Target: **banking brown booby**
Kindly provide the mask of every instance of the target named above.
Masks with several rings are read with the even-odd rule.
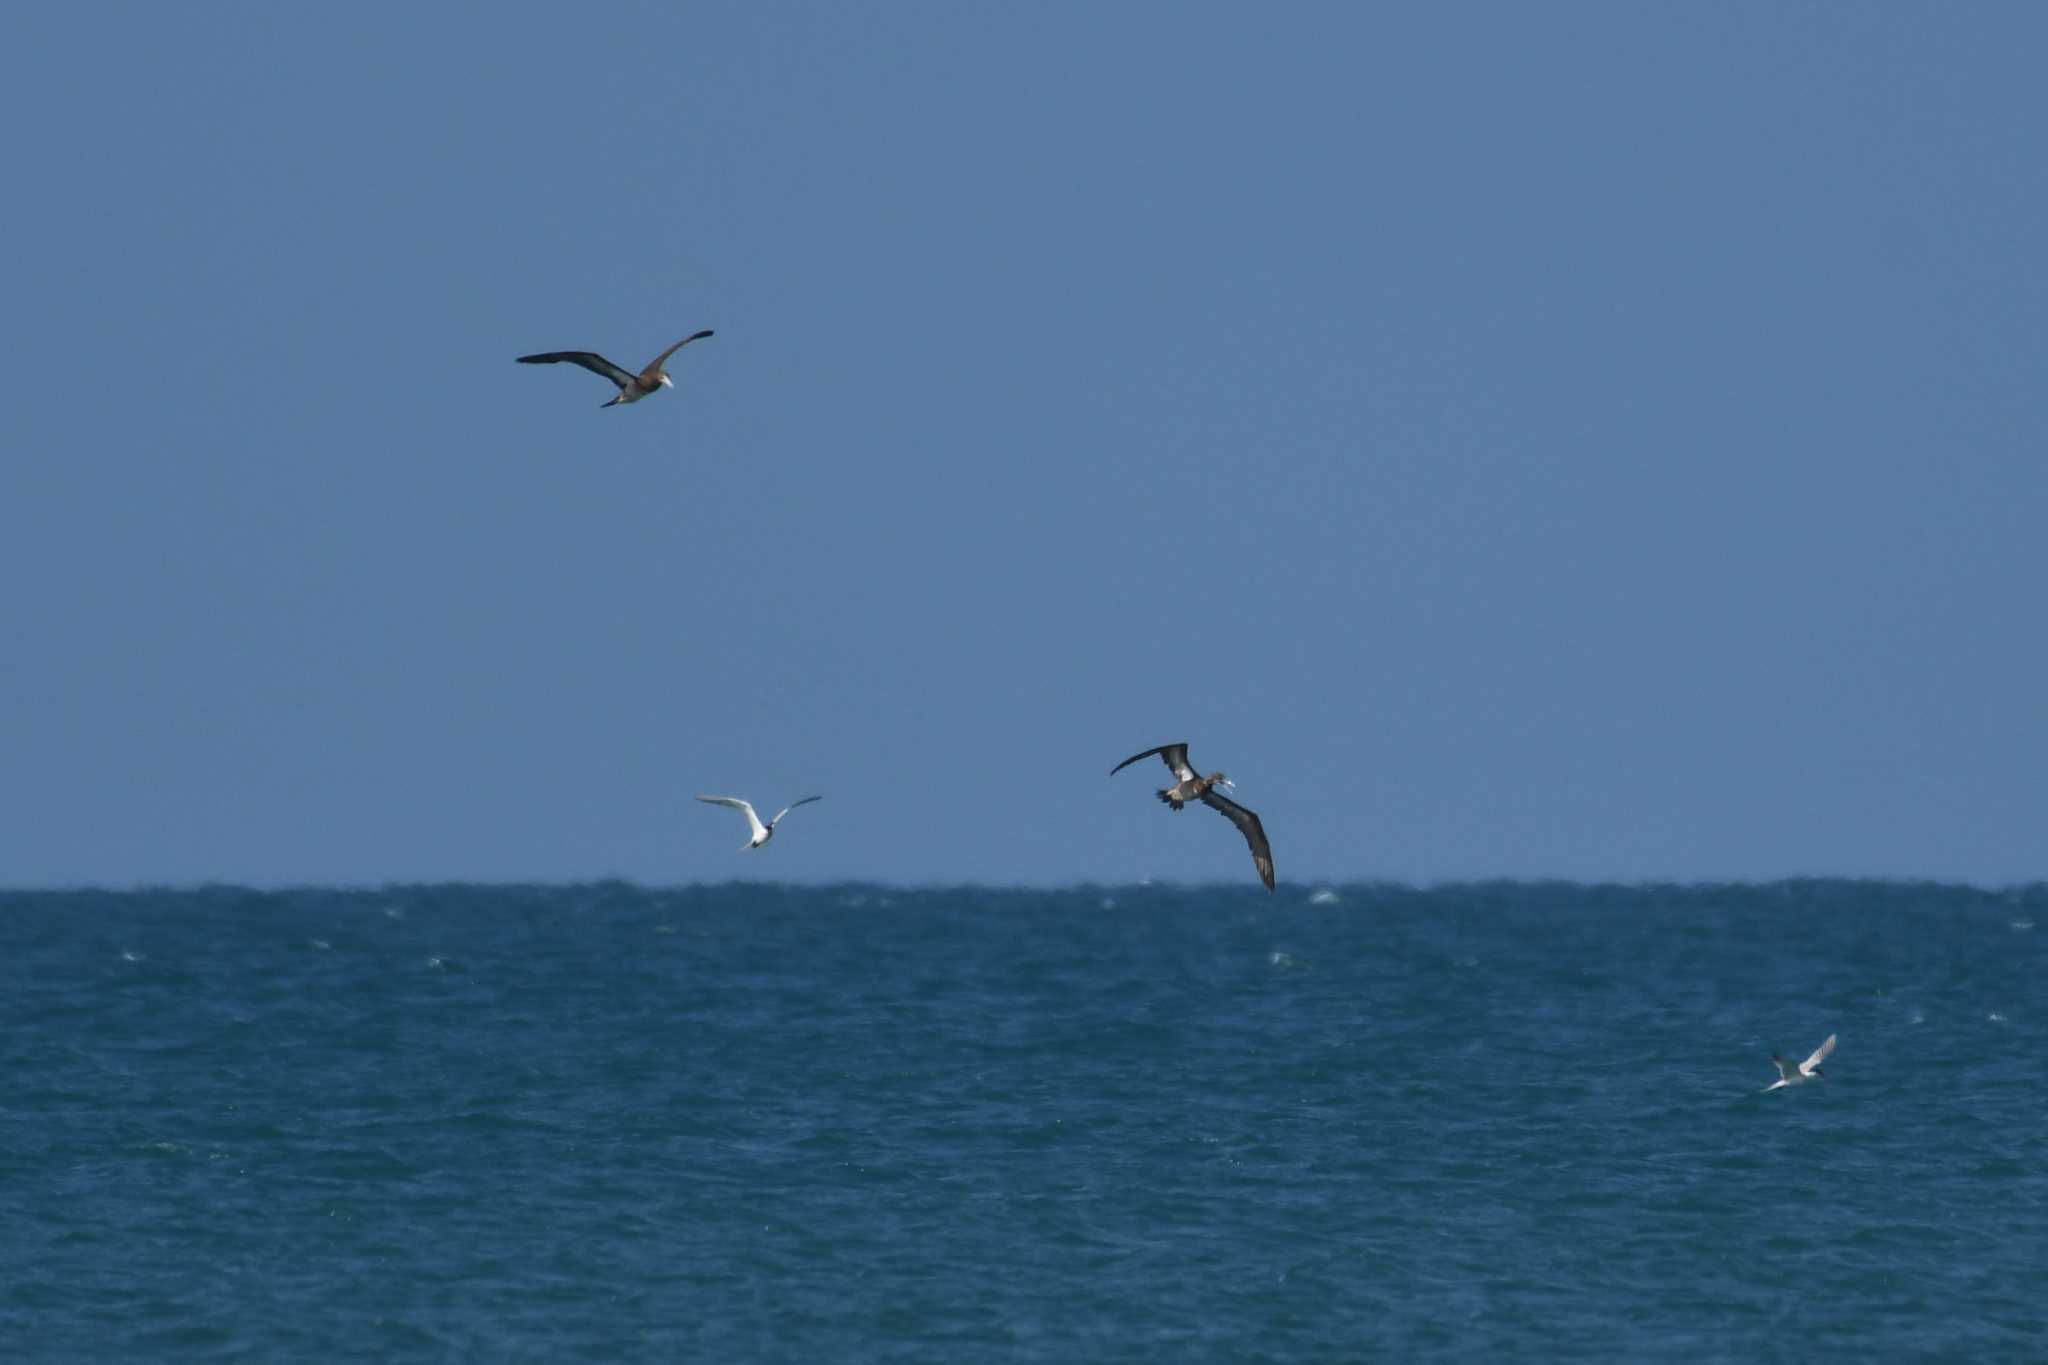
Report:
[[[1111,775],[1144,758],[1158,755],[1178,780],[1174,786],[1156,791],[1158,798],[1177,812],[1189,801],[1199,801],[1227,816],[1245,837],[1262,881],[1269,892],[1275,889],[1275,875],[1270,846],[1258,815],[1218,792],[1217,788],[1234,786],[1222,771],[1201,777],[1188,763],[1186,742],[1180,742],[1146,750],[1128,758],[1111,770]]]
[[[634,403],[664,387],[673,387],[672,380],[663,368],[664,362],[677,350],[693,341],[713,336],[712,330],[702,330],[670,346],[636,375],[595,353],[582,351],[542,353],[518,357],[516,362],[526,364],[571,363],[603,376],[619,387],[620,393],[601,407]]]

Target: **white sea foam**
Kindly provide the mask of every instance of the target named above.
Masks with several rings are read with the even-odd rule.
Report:
[[[1333,889],[1326,887],[1317,890],[1309,897],[1308,903],[1312,905],[1331,905],[1340,903],[1340,897]]]

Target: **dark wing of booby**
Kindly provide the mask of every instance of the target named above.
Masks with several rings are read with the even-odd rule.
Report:
[[[636,376],[601,356],[590,352],[555,352],[517,357],[517,362],[527,364],[556,363],[571,363],[606,377],[623,391],[635,382]]]
[[[1203,802],[1226,816],[1246,838],[1262,882],[1270,893],[1275,887],[1275,875],[1270,846],[1259,818],[1255,813],[1212,790],[1205,791],[1201,798]]]
[[[675,351],[696,340],[711,337],[714,333],[710,330],[701,330],[677,342],[659,355],[644,368],[639,377],[644,384],[651,386],[659,382],[659,377],[664,363]]]
[[[1191,780],[1195,775],[1187,760],[1187,742],[1177,742],[1147,750],[1126,759],[1111,770],[1111,775],[1135,762],[1159,754],[1168,768],[1182,781]]]

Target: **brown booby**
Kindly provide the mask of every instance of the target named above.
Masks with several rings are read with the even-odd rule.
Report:
[[[799,806],[822,800],[820,795],[809,796],[794,802],[764,824],[749,801],[731,796],[700,795],[695,799],[736,809],[743,813],[749,824],[751,836],[749,842],[743,846],[742,851],[758,849],[772,838],[776,827],[786,815]]]
[[[634,403],[664,387],[673,387],[672,380],[663,368],[664,362],[677,350],[693,341],[713,336],[712,330],[702,330],[670,346],[636,375],[595,353],[582,351],[543,353],[518,357],[516,362],[525,364],[572,363],[607,378],[619,388],[619,394],[601,407]]]
[[[1178,780],[1174,786],[1156,791],[1158,798],[1177,812],[1189,801],[1199,801],[1227,816],[1245,837],[1263,884],[1271,892],[1275,886],[1275,875],[1270,846],[1259,818],[1255,813],[1224,796],[1216,788],[1234,786],[1222,771],[1201,777],[1188,763],[1186,742],[1156,747],[1131,756],[1111,769],[1111,775],[1144,758],[1158,755]]]

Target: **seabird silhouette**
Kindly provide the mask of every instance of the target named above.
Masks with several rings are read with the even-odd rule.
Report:
[[[747,800],[729,796],[699,795],[698,800],[737,809],[743,813],[750,826],[751,838],[741,851],[758,849],[772,838],[776,827],[786,815],[799,806],[821,800],[822,796],[816,795],[796,800],[764,825],[753,807]]]
[[[1763,1093],[1804,1083],[1822,1075],[1822,1063],[1830,1056],[1836,1045],[1837,1037],[1832,1033],[1806,1060],[1795,1067],[1792,1062],[1773,1051],[1772,1059],[1780,1074],[1780,1079],[1767,1087]]]
[[[664,387],[673,387],[672,380],[662,367],[670,355],[690,342],[712,336],[712,331],[703,329],[670,346],[636,375],[595,353],[582,351],[543,353],[518,357],[516,362],[526,364],[571,363],[603,376],[619,387],[620,393],[600,407],[634,403]]]
[[[1198,775],[1188,762],[1186,742],[1156,747],[1131,756],[1111,769],[1111,775],[1144,758],[1158,755],[1177,779],[1175,786],[1156,791],[1158,798],[1177,812],[1189,801],[1199,801],[1226,816],[1245,837],[1262,882],[1270,892],[1275,888],[1275,875],[1270,846],[1258,815],[1221,794],[1217,787],[1235,787],[1222,771],[1205,776]]]

